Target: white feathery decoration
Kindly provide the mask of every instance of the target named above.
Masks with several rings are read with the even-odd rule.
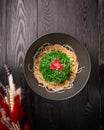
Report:
[[[9,85],[10,89],[15,90],[15,85],[13,81],[13,77],[11,73],[8,77]]]
[[[9,85],[9,90],[10,100],[9,98],[10,102],[10,107],[12,111],[13,109],[14,104],[15,90],[15,85],[13,81],[13,77],[11,73],[8,77]]]
[[[20,97],[20,101],[21,99],[21,88],[18,88],[15,93],[15,96],[19,95]]]

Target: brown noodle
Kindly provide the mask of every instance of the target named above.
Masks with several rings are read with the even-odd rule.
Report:
[[[34,60],[34,66],[33,64],[34,72],[34,76],[38,81],[40,84],[44,84],[42,85],[50,90],[57,91],[62,90],[68,88],[72,87],[71,86],[71,85],[75,79],[76,75],[78,72],[78,64],[77,57],[75,53],[71,47],[67,45],[66,44],[64,48],[62,45],[56,44],[55,45],[51,45],[45,46],[38,52]],[[71,74],[68,79],[69,80],[67,80],[64,82],[60,84],[54,84],[46,82],[43,77],[39,69],[39,65],[41,60],[43,57],[44,56],[50,52],[52,51],[59,51],[66,54],[69,58],[70,56],[71,62]]]

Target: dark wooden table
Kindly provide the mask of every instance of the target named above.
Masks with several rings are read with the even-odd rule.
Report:
[[[91,130],[104,130],[104,43],[104,0],[0,0],[0,80],[6,84],[6,78],[3,66],[5,62],[11,69],[14,76],[15,83],[19,86],[21,85],[23,89],[23,101],[25,109],[26,116],[25,120],[30,124],[30,130]],[[88,51],[91,57],[92,69],[90,78],[87,84],[83,90],[78,94],[74,97],[70,99],[62,101],[52,101],[41,97],[32,91],[27,84],[23,72],[23,64],[25,55],[27,50],[32,43],[38,38],[43,35],[54,32],[59,32],[66,33],[74,37],[84,44]]]

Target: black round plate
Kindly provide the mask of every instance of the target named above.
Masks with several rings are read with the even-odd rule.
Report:
[[[81,91],[83,89],[87,82],[89,78],[91,69],[91,64],[89,55],[85,47],[77,40],[71,36],[70,36],[66,34],[57,33],[53,33],[41,37],[32,44],[28,50],[25,57],[24,64],[24,71],[26,80],[29,85],[33,90],[35,92],[41,96],[48,99],[55,100],[62,100],[73,97],[75,95]],[[56,93],[51,93],[47,92],[45,88],[39,87],[38,84],[37,80],[34,78],[33,74],[34,73],[30,71],[28,67],[29,67],[29,64],[33,69],[33,59],[34,55],[39,47],[45,43],[60,44],[62,44],[60,45],[67,44],[73,48],[77,56],[79,63],[79,69],[80,67],[84,67],[84,68],[81,73],[78,74],[74,82],[74,86],[70,89],[65,90],[63,93],[59,93],[55,92]]]

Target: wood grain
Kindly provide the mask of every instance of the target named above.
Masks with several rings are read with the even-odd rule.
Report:
[[[24,95],[23,101],[25,102],[23,102],[25,109],[26,116],[25,121],[27,121],[29,123],[30,127],[30,129],[34,129],[33,127],[32,112],[31,99],[32,101],[30,94],[31,91],[26,83],[23,72],[23,64],[26,52],[29,47],[32,43],[37,37],[37,0],[31,0],[31,2],[28,0],[22,1],[24,0],[10,0],[7,4],[7,42],[7,48],[6,53],[7,51],[7,63],[10,68],[12,68],[12,72],[14,77],[15,82],[19,87],[21,84],[23,91],[23,97]]]
[[[98,9],[99,13],[98,11],[99,17],[98,18],[99,32],[99,37],[100,49],[99,47],[100,51],[99,49],[100,54],[99,57],[99,61],[100,68],[99,71],[100,69],[99,74],[100,78],[99,76],[100,80],[100,87],[101,101],[101,116],[100,114],[101,118],[101,130],[103,130],[104,128],[104,42],[103,44],[104,40],[104,27],[103,29],[104,23],[104,1],[103,0],[99,0],[99,11]]]
[[[3,77],[2,75],[4,74],[3,69],[3,64],[6,63],[6,50],[5,52],[6,44],[6,0],[2,1],[4,0],[1,0],[0,3],[0,14],[3,14],[1,15],[0,16],[0,81],[3,82],[4,82],[4,77],[6,76]]]
[[[101,89],[101,99],[102,103],[100,102],[99,85],[99,63],[102,64],[104,60],[104,49],[103,40],[104,42],[103,33],[104,35],[103,26],[104,4],[104,0],[8,0],[10,1],[4,0],[0,0],[0,80],[4,81],[3,80],[4,74],[2,67],[5,62],[11,69],[14,76],[15,83],[17,84],[17,87],[21,85],[23,90],[23,103],[25,110],[26,115],[23,122],[27,121],[30,126],[30,130],[82,130],[80,129],[87,130],[100,130],[100,115],[101,117],[101,125],[102,125],[101,129],[104,129],[103,121],[104,123],[104,105],[103,103],[104,99],[103,95],[104,95],[103,89],[104,83],[102,82],[100,83]],[[73,36],[77,39],[83,44],[84,44],[88,51],[91,57],[92,69],[90,78],[85,88],[81,92],[71,99],[66,100],[62,101],[53,101],[45,99],[39,96],[30,89],[25,80],[23,72],[23,63],[26,52],[30,45],[39,37],[48,33],[52,33],[57,32],[66,33]],[[102,66],[100,70],[101,81],[104,81],[103,78],[104,67]]]
[[[92,1],[88,0],[82,0],[84,1],[79,0],[73,1],[74,0],[67,1],[69,0],[59,0],[61,1],[55,0],[51,1],[47,0],[39,0],[38,3],[38,37],[48,33],[59,32],[66,33],[73,36],[86,46],[90,55],[92,64],[92,70],[91,74],[90,79],[84,90],[78,94],[78,95],[71,99],[66,101],[63,101],[54,103],[50,102],[49,107],[47,107],[48,103],[45,107],[44,105],[44,110],[46,110],[46,108],[50,109],[53,105],[52,119],[53,123],[57,130],[58,129],[72,129],[70,130],[79,129],[93,129],[97,130],[98,129],[100,125],[99,121],[100,115],[100,100],[98,80],[98,50],[99,52],[98,36],[97,17],[98,5],[97,1],[93,0]],[[42,124],[41,128],[44,127],[47,129],[49,127]],[[49,117],[47,113],[48,123],[49,121],[50,115]]]
[[[103,45],[104,37],[104,28],[103,30],[104,22],[104,1],[103,0],[99,0],[99,6],[98,15],[99,13],[98,18],[99,31],[99,35],[100,49],[99,47],[100,51],[100,57],[99,62],[100,66],[102,64],[104,64],[104,43]]]

